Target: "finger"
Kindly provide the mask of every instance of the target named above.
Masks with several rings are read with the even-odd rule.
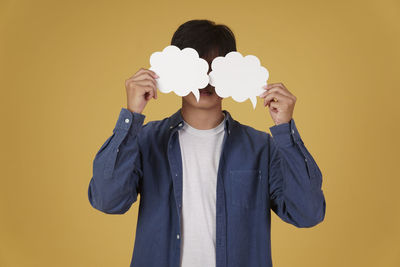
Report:
[[[153,79],[145,79],[141,80],[135,81],[134,80],[135,84],[142,85],[154,85],[152,86],[157,87],[157,82]]]
[[[291,100],[296,101],[296,97],[289,91],[286,88],[284,89],[283,90],[281,86],[276,86],[278,87],[271,87],[270,89],[266,89],[267,92],[262,93],[261,97],[265,97],[267,95],[272,92],[277,92],[282,94],[285,95],[291,99]]]
[[[154,77],[155,77],[159,76],[152,70],[143,68],[140,68],[135,74],[134,76],[139,75],[143,73],[147,73]]]
[[[271,102],[269,105],[270,110],[273,112],[278,112],[280,108],[279,104],[278,103],[280,102]]]
[[[263,103],[264,101],[264,107],[269,106],[270,106],[270,102],[274,102],[273,101],[269,101],[266,99],[264,99]]]
[[[154,98],[154,91],[153,87],[149,86],[144,86],[146,92],[145,94],[145,98],[147,101],[151,99],[153,96]]]
[[[156,86],[156,80],[151,75],[147,73],[140,74],[142,75],[132,77],[124,81],[126,86],[132,84],[137,84],[138,81],[144,81],[146,80],[153,81],[153,82]]]
[[[149,91],[154,91],[154,85],[151,83],[145,83],[135,82],[135,86],[139,89],[136,90],[140,90],[140,91],[145,94],[151,92]]]
[[[158,96],[157,95],[157,88],[155,85],[154,90],[154,97],[156,100]]]
[[[269,90],[273,88],[280,88],[280,89],[289,93],[290,93],[286,87],[281,83],[272,83],[274,84],[269,84],[263,87],[268,90]]]
[[[274,97],[271,99],[273,100],[269,99],[271,100],[265,99],[264,100],[264,108],[266,106],[270,106],[270,103],[275,103],[274,99],[278,99]],[[276,102],[278,102],[277,100]]]
[[[278,92],[289,97],[293,97],[292,96],[289,92],[281,89],[283,88],[279,87],[273,87],[269,89],[266,89],[266,91],[259,95],[259,96],[263,98],[269,94],[273,92]]]
[[[141,73],[137,75],[133,76],[135,77],[130,78],[131,80],[136,81],[146,79],[150,79],[155,80],[155,77],[151,75],[151,74],[147,72],[142,72],[144,73]]]
[[[275,102],[283,101],[282,98],[283,97],[287,97],[277,92],[273,92],[271,93],[266,96],[265,95],[264,101],[265,103],[269,103],[270,101],[274,101],[274,99],[278,100]]]
[[[286,88],[283,84],[284,83],[270,83],[265,87],[268,89],[273,87],[277,87]]]
[[[275,102],[274,99],[278,99],[276,97],[272,97],[272,99],[265,99],[264,97],[264,107],[267,106],[271,105],[270,104],[270,103]],[[277,103],[278,101],[279,100],[276,101]]]
[[[267,84],[269,85],[265,86],[266,89],[277,88],[282,88],[283,91],[288,92],[286,93],[294,97],[292,93],[285,87],[283,83],[270,83],[272,84]]]
[[[127,79],[126,81],[130,81],[131,80],[133,81],[145,79],[153,79],[160,78],[155,76],[152,73],[146,70],[142,70],[142,71],[139,72],[139,71],[135,74]]]
[[[153,95],[154,95],[154,91],[156,90],[155,86],[151,83],[140,83],[136,82],[135,86],[140,90],[142,91],[142,95],[143,94],[149,93],[150,90],[153,91]]]
[[[281,102],[279,103],[286,102],[288,97],[285,95],[281,94],[278,92],[271,92],[271,93],[267,95],[264,99],[264,101],[265,105],[269,105],[270,102],[275,100],[272,99],[276,98],[278,100],[275,102]]]

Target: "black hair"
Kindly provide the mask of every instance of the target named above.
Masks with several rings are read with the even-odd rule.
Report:
[[[213,21],[203,19],[201,20],[197,19],[188,21],[179,26],[172,38],[171,45],[175,45],[181,49],[188,47],[194,48],[199,53],[199,57],[205,59],[209,62],[216,56],[223,56],[232,51],[236,51],[236,42],[234,34],[230,28],[223,24],[217,24]]]

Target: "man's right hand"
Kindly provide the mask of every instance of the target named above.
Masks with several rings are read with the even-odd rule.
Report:
[[[159,77],[154,71],[148,69],[140,68],[134,75],[126,80],[125,83],[127,98],[127,109],[133,112],[142,113],[142,112],[148,101],[152,98],[157,99],[157,92],[156,81],[155,79]]]

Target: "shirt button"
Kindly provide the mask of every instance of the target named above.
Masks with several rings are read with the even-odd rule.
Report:
[[[118,147],[116,151],[119,152],[119,148]]]
[[[127,118],[125,119],[125,123],[129,123],[130,120]]]
[[[294,129],[291,130],[292,134],[294,134]]]
[[[178,176],[177,172],[176,174],[175,172],[175,176]]]
[[[180,239],[180,235],[178,233],[177,235],[177,239]]]
[[[306,163],[307,162],[307,158],[305,158]]]
[[[179,123],[179,126],[182,126],[182,123]]]

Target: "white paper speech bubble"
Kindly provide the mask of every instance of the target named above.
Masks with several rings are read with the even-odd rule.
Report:
[[[198,53],[195,49],[188,47],[181,50],[176,46],[172,45],[169,45],[160,52],[154,52],[150,57],[150,63],[151,67],[149,69],[155,72],[160,77],[156,79],[158,89],[164,93],[174,92],[179,96],[186,96],[192,91],[198,103],[200,96],[199,89],[206,87],[209,82],[209,76],[207,75],[209,66],[207,61],[199,57]]]
[[[236,51],[228,52],[224,57],[220,56],[213,59],[211,66],[212,70],[209,74],[210,80],[210,84],[215,87],[215,92],[221,97],[227,97],[231,96],[236,102],[242,102],[249,98],[253,105],[254,110],[257,102],[257,96],[266,91],[261,87],[266,85],[269,77],[269,73],[267,69],[260,65],[260,61],[256,56],[252,55],[242,56],[242,54]]]

